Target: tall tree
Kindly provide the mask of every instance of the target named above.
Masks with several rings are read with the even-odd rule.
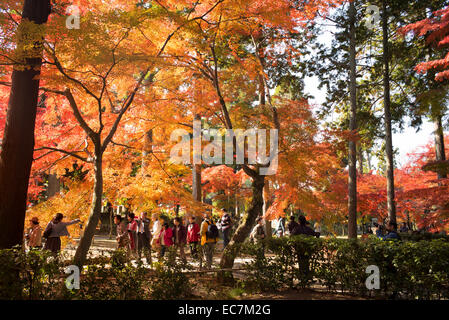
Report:
[[[16,51],[25,50],[19,53],[22,62],[14,66],[11,81],[11,88],[7,116],[0,157],[0,248],[8,248],[22,243],[27,199],[27,193],[34,149],[34,132],[38,102],[39,84],[39,79],[42,62],[42,41],[43,35],[38,26],[46,23],[51,12],[51,5],[50,0],[25,0],[23,6],[22,19],[16,31],[17,35]],[[29,31],[34,30],[35,35]]]
[[[388,24],[389,16],[388,9],[386,0],[382,0],[382,36],[383,52],[382,56],[384,71],[383,81],[384,93],[383,101],[384,103],[385,139],[387,174],[387,204],[389,221],[396,222],[396,207],[395,200],[394,177],[393,143],[392,142],[392,129],[391,106],[390,83],[390,64],[389,41],[389,22]]]
[[[351,106],[350,113],[350,129],[354,134],[357,129],[357,95],[356,54],[356,10],[354,2],[352,0],[349,5],[349,28],[350,40],[349,53],[350,75],[350,102]],[[348,189],[348,238],[357,238],[357,170],[356,166],[357,146],[356,141],[350,139],[349,144],[349,166]]]

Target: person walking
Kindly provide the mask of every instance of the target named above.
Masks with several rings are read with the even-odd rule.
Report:
[[[218,236],[218,229],[216,225],[215,225],[210,217],[208,212],[205,212],[203,215],[204,220],[203,221],[200,228],[201,240],[201,245],[205,256],[206,262],[206,269],[210,269],[212,265],[214,251]]]
[[[187,242],[190,248],[190,253],[192,257],[192,259],[197,259],[198,257],[198,245],[200,241],[200,226],[196,222],[196,218],[190,215],[189,219],[189,223],[187,229]]]
[[[140,261],[142,254],[142,250],[146,259],[148,264],[152,264],[151,249],[150,244],[151,238],[151,234],[149,226],[150,226],[150,221],[147,217],[147,212],[142,212],[138,221],[137,230],[137,243],[138,257]]]
[[[63,222],[64,216],[62,213],[57,213],[52,221],[49,222],[44,232],[44,236],[47,239],[45,245],[44,249],[49,250],[56,254],[61,250],[61,241],[60,237],[65,236],[70,236],[70,235],[67,229],[67,226],[75,224],[81,221],[80,219],[76,219],[69,222]]]
[[[285,218],[281,216],[278,218],[277,235],[279,237],[283,237],[285,234]]]
[[[157,250],[157,249],[160,245],[160,234],[162,229],[162,225],[158,215],[159,214],[155,213],[152,215],[152,219],[153,223],[151,234],[152,234],[151,246],[153,250]]]
[[[174,244],[177,252],[179,248],[180,256],[180,257],[183,263],[187,263],[187,261],[184,248],[186,244],[187,240],[187,230],[185,226],[181,224],[181,218],[179,217],[175,217],[174,220],[173,236],[174,240]]]
[[[230,215],[226,212],[225,212],[222,217],[221,220],[221,227],[223,235],[223,250],[227,246],[230,240],[230,233],[232,225],[232,221]]]
[[[30,228],[27,233],[26,238],[28,242],[28,245],[29,249],[38,249],[42,247],[42,229],[39,224],[39,220],[37,217],[33,217],[30,221]]]
[[[134,213],[130,212],[127,216],[128,223],[128,227],[129,241],[130,251],[133,257],[137,257],[137,221]]]
[[[116,231],[117,237],[116,235],[117,247],[119,249],[125,249],[128,255],[129,253],[129,241],[128,228],[121,215],[115,215],[114,218],[114,223],[116,226]]]
[[[168,223],[166,222],[162,225],[162,229],[161,229],[159,242],[161,247],[159,257],[160,258],[164,257],[166,250],[173,245],[173,232]]]
[[[301,215],[298,217],[299,223],[294,229],[292,235],[300,235],[313,236],[318,238],[320,237],[320,233],[316,232],[311,228],[307,225],[308,223],[305,216]],[[312,280],[313,274],[311,273],[310,256],[301,251],[297,251],[297,259],[300,270],[303,270],[304,274],[305,280],[308,281]]]

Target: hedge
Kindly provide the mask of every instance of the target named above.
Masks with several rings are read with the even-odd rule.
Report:
[[[244,252],[254,257],[253,262],[247,264],[247,268],[251,271],[251,276],[243,283],[258,290],[267,291],[286,287],[295,288],[304,288],[319,285],[323,286],[330,292],[343,292],[360,296],[383,298],[424,299],[449,299],[449,242],[443,239],[427,241],[384,241],[374,238],[362,240],[334,239],[326,239],[303,236],[275,238],[264,241],[265,250],[273,255],[263,256],[257,245],[247,244],[244,248]],[[369,265],[378,266],[380,273],[380,289],[369,290],[365,283],[370,273],[366,272]]]
[[[248,271],[247,276],[241,282],[247,290],[264,291],[275,291],[287,288],[308,288],[320,286],[330,292],[338,292],[376,298],[425,299],[449,299],[449,241],[444,239],[415,241],[384,241],[374,238],[362,240],[326,239],[301,236],[276,238],[264,241],[265,255],[261,244],[243,244],[241,254],[249,254],[253,259],[245,265]],[[81,288],[77,290],[68,290],[65,286],[65,278],[64,267],[69,263],[58,257],[54,257],[47,251],[31,251],[26,253],[21,249],[0,250],[0,299],[183,299],[191,297],[194,289],[184,271],[188,266],[178,263],[172,251],[168,252],[168,259],[163,263],[156,263],[152,271],[140,264],[130,263],[123,251],[115,251],[111,257],[99,257],[89,260],[81,275]],[[365,270],[372,265],[378,266],[380,273],[380,289],[370,290],[364,285],[369,275]]]
[[[48,250],[33,250],[27,253],[20,249],[9,249],[0,251],[0,300],[36,300],[40,299],[71,300],[106,300],[177,299],[183,299],[191,296],[191,286],[189,280],[185,274],[181,272],[186,266],[176,261],[173,249],[169,250],[163,263],[155,262],[153,271],[145,267],[140,263],[133,263],[129,261],[124,251],[116,250],[111,257],[102,256],[89,260],[80,275],[80,289],[67,290],[65,281],[68,276],[64,271],[70,261],[61,256],[53,256]]]

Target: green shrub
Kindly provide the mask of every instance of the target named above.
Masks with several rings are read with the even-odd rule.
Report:
[[[64,284],[61,280],[61,275],[62,265],[59,258],[54,256],[48,250],[32,250],[28,252],[23,251],[19,246],[12,249],[0,250],[0,299],[49,299],[57,297],[60,292],[60,287]]]
[[[443,239],[427,241],[384,241],[374,238],[363,240],[331,239],[320,239],[303,236],[275,238],[265,241],[265,247],[273,254],[266,258],[259,255],[257,250],[252,250],[246,245],[245,251],[253,257],[253,261],[246,265],[251,274],[245,281],[246,285],[252,285],[260,290],[274,290],[286,287],[310,287],[313,282],[318,282],[326,287],[329,292],[340,291],[357,295],[384,298],[425,299],[434,299],[449,298],[449,242]],[[365,269],[372,264],[378,267],[380,272],[380,290],[368,290],[365,283],[368,276]]]
[[[187,268],[186,264],[180,263],[176,260],[176,254],[172,247],[167,252],[167,256],[164,261],[155,263],[155,273],[150,284],[151,298],[158,300],[179,299],[186,298],[191,295],[191,288],[189,280],[185,273],[182,273],[183,268]]]
[[[245,263],[245,266],[249,272],[248,276],[243,283],[246,289],[250,291],[274,291],[285,285],[285,275],[278,261],[272,258],[267,258],[264,254],[264,249],[261,244],[255,244],[249,243],[244,245],[243,251],[247,254],[254,256],[253,262],[249,263]]]
[[[148,274],[149,270],[144,267],[140,261],[134,266],[129,259],[126,251],[120,249],[113,252],[110,258],[102,256],[95,259],[96,263],[85,266],[81,276],[80,290],[71,290],[72,299],[116,300],[135,300],[148,298],[148,292],[144,289],[149,286]]]

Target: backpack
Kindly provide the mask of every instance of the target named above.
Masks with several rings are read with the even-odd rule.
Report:
[[[206,233],[206,238],[209,239],[215,239],[219,237],[219,232],[217,226],[211,222],[209,224],[208,222],[208,227]]]

